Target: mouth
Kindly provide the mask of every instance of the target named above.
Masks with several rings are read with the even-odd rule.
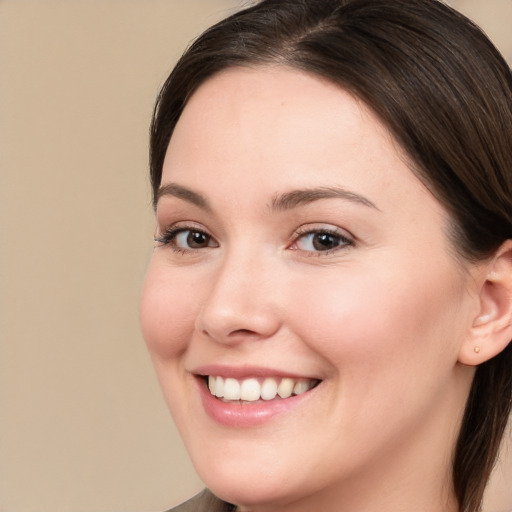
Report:
[[[262,367],[251,367],[247,366],[229,367],[219,365],[197,368],[192,372],[199,389],[199,394],[204,412],[216,423],[228,428],[252,428],[270,424],[279,417],[286,416],[296,409],[302,407],[311,402],[310,396],[316,395],[319,387],[323,380],[310,376],[288,374]]]
[[[242,404],[286,399],[295,396],[301,395],[316,387],[321,381],[317,379],[278,377],[267,377],[263,378],[253,377],[241,379],[211,375],[206,375],[203,378],[211,395],[227,403],[233,402]]]

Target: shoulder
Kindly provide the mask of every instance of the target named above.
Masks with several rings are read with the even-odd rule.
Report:
[[[178,506],[166,512],[230,512],[236,509],[232,506],[222,501],[215,496],[207,489],[205,489],[194,497]]]

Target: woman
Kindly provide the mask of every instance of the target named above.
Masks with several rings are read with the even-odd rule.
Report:
[[[165,396],[198,473],[210,490],[178,510],[303,511],[410,511],[477,512],[510,411],[512,391],[512,78],[509,68],[492,44],[470,21],[435,0],[266,0],[225,20],[208,30],[188,49],[164,85],[155,110],[151,135],[151,173],[157,222],[155,250],[148,271],[141,304],[142,328]]]

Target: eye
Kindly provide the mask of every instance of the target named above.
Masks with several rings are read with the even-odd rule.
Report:
[[[168,245],[177,251],[197,250],[219,246],[209,234],[195,228],[178,227],[168,228],[163,235],[155,238],[155,242],[158,242],[163,245]]]
[[[177,233],[174,237],[174,241],[175,245],[181,248],[201,249],[210,246],[211,238],[210,236],[200,231],[186,230]]]
[[[303,233],[298,236],[290,249],[300,250],[306,252],[318,252],[329,253],[343,247],[353,245],[353,241],[346,236],[336,231],[323,229],[325,230],[311,230]]]

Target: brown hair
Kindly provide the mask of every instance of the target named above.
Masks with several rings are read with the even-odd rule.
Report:
[[[359,97],[382,119],[413,162],[415,172],[451,214],[452,222],[450,237],[460,256],[473,261],[487,257],[512,235],[512,75],[506,62],[480,29],[460,14],[436,0],[265,0],[222,21],[208,30],[190,46],[167,79],[158,98],[151,127],[150,169],[154,198],[160,184],[164,157],[175,126],[190,96],[209,77],[226,68],[277,63],[324,77]],[[454,487],[462,512],[479,511],[484,490],[495,460],[511,408],[512,384],[512,347],[511,343],[500,355],[477,367],[453,459]]]

